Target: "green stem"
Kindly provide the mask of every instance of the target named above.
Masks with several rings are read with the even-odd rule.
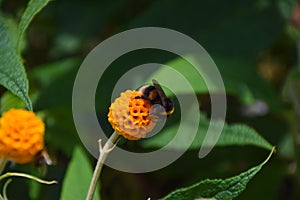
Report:
[[[12,179],[10,179],[4,184],[3,189],[3,194],[4,198],[3,196],[4,200],[8,200],[7,193],[7,189],[8,185],[12,182]]]
[[[43,180],[31,175],[22,173],[14,172],[8,172],[0,176],[0,181],[6,178],[15,176],[16,177],[21,177],[31,179],[43,184],[55,184],[58,182],[54,180],[55,181],[47,181]]]
[[[2,174],[3,170],[4,170],[7,163],[7,159],[1,159],[0,157],[0,176]]]
[[[99,144],[100,152],[99,156],[94,172],[90,185],[87,195],[86,200],[91,200],[93,196],[98,180],[101,173],[104,162],[106,159],[111,150],[114,148],[115,142],[117,140],[118,136],[119,135],[115,132],[114,132],[105,144],[103,148],[102,147],[100,142],[102,141],[100,139]]]

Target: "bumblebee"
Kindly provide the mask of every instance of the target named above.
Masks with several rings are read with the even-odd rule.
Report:
[[[139,91],[141,94],[141,96],[135,98],[142,98],[148,100],[153,105],[157,104],[161,105],[164,109],[164,111],[156,112],[155,110],[155,114],[161,115],[165,115],[167,116],[171,115],[174,111],[174,105],[171,99],[166,96],[163,90],[160,85],[157,81],[153,79],[153,81],[152,79],[153,85],[147,85],[140,88]]]

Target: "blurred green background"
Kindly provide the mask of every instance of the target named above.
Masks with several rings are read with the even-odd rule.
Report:
[[[277,146],[277,153],[255,178],[250,183],[248,187],[238,199],[264,199],[293,200],[300,199],[299,174],[296,160],[300,158],[298,141],[300,117],[300,111],[298,105],[300,101],[300,77],[292,75],[299,71],[300,7],[296,0],[243,0],[222,1],[214,0],[118,0],[84,1],[54,0],[49,3],[34,19],[27,31],[22,45],[24,62],[28,76],[34,111],[39,112],[47,126],[45,141],[47,149],[55,164],[42,171],[29,165],[10,165],[7,170],[22,170],[38,176],[45,175],[45,179],[57,179],[59,184],[52,186],[39,185],[26,180],[16,179],[8,188],[10,199],[36,199],[51,200],[60,198],[63,179],[75,146],[82,146],[73,123],[71,107],[71,99],[73,83],[79,66],[87,54],[102,41],[115,34],[128,29],[149,26],[169,28],[184,33],[199,42],[211,56],[221,72],[227,92],[228,105],[226,121],[230,124],[238,122],[248,124],[256,130],[273,145]],[[198,149],[192,149],[171,165],[158,171],[142,174],[133,174],[121,172],[105,167],[102,175],[101,190],[102,199],[116,200],[121,199],[157,199],[180,187],[187,186],[206,178],[226,178],[240,173],[261,162],[266,156],[268,152],[262,149],[246,146],[248,147],[217,147],[208,156],[201,160],[197,157]],[[150,62],[167,63],[175,60],[175,55],[157,50],[141,50],[124,55],[113,63],[106,77],[101,80],[96,100],[99,119],[105,119],[108,112],[112,88],[120,76],[133,66]],[[12,33],[28,2],[23,0],[1,0],[1,12]],[[16,105],[17,100],[1,88],[1,113],[11,104]],[[211,108],[208,93],[198,93],[200,109],[208,115]],[[144,148],[140,142],[135,143],[124,140],[122,144],[134,151],[139,151]],[[100,120],[100,124],[104,127],[107,134],[113,132],[108,122]],[[170,126],[176,123],[176,116],[170,118]],[[94,167],[96,160],[90,156],[89,159]]]

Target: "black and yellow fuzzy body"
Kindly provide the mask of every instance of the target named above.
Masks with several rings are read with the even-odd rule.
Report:
[[[140,98],[142,98],[148,100],[149,100],[152,105],[158,104],[162,106],[165,110],[164,112],[155,113],[159,115],[164,115],[168,116],[172,114],[174,111],[174,105],[171,99],[166,96],[163,90],[160,85],[157,81],[153,79],[153,85],[147,85],[140,88],[139,91],[141,94]]]

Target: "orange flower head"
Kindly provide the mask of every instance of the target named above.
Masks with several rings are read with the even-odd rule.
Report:
[[[150,110],[152,105],[150,101],[146,99],[142,98],[140,92],[136,91],[128,90],[120,94],[120,96],[110,105],[108,116],[108,120],[112,126],[115,131],[120,135],[130,140],[138,140],[145,137],[147,133],[151,131],[155,127],[156,123],[156,117],[150,117]]]
[[[44,147],[44,138],[45,125],[33,112],[21,109],[12,109],[4,113],[0,119],[0,158],[9,159],[15,162],[20,164],[25,163],[32,161],[35,157]]]

